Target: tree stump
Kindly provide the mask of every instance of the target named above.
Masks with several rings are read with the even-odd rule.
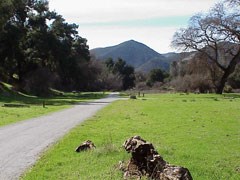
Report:
[[[125,149],[129,154],[130,152],[132,156],[129,162],[126,167],[121,169],[124,171],[124,179],[135,178],[141,179],[142,176],[146,176],[151,179],[158,180],[192,180],[192,177],[188,169],[183,167],[172,165],[165,161],[157,152],[152,144],[146,141],[139,136],[134,136],[125,141],[123,145]]]

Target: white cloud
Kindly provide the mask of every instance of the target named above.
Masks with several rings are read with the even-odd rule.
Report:
[[[148,26],[146,25],[139,27],[115,26],[111,25],[111,22],[127,21],[154,18],[181,16],[191,16],[199,12],[208,10],[215,3],[220,0],[67,0],[50,0],[50,9],[55,10],[65,18],[68,23],[86,24],[79,27],[79,34],[87,39],[91,48],[108,46],[117,44],[130,39],[136,40],[146,44],[161,53],[173,51],[169,46],[173,35],[179,27],[174,27],[176,23],[169,27],[169,22],[167,27]],[[103,25],[99,26],[86,25],[88,24],[100,23],[103,22],[110,22],[110,25],[106,26]]]
[[[145,27],[141,28],[127,27],[121,27],[115,26],[111,27],[107,26],[107,27],[96,28],[92,28],[84,27],[79,29],[79,34],[88,39],[88,44],[90,45],[90,49],[98,47],[103,47],[115,45],[128,40],[133,39],[137,41],[141,42],[147,45],[160,53],[165,53],[173,50],[169,47],[171,42],[172,36],[178,27],[165,27],[167,28],[159,27]]]
[[[191,15],[197,12],[206,10],[218,0],[203,0],[199,1],[195,0],[67,0],[50,0],[50,8],[55,10],[61,14],[63,14],[66,19],[72,21],[74,18],[74,21],[85,23],[88,22],[103,22],[116,21],[136,19],[143,19],[155,17],[178,16]]]

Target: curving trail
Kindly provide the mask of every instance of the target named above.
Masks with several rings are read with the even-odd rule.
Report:
[[[112,93],[106,98],[101,99],[90,102],[78,104],[71,108],[44,116],[24,121],[14,124],[0,128],[0,180],[12,180],[19,179],[20,175],[28,168],[34,164],[38,158],[40,153],[49,146],[60,138],[69,131],[69,130],[93,115],[99,110],[107,105],[112,102],[119,99],[117,93]]]

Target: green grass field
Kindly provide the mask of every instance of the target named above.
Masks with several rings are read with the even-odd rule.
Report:
[[[115,102],[99,112],[92,118],[81,124],[64,137],[61,141],[57,143],[43,154],[41,158],[36,165],[25,174],[22,178],[26,180],[43,179],[48,179],[55,180],[64,179],[75,180],[79,179],[84,180],[105,180],[122,179],[122,173],[117,169],[117,165],[120,160],[128,160],[130,155],[125,152],[122,145],[127,138],[135,135],[139,135],[146,140],[152,142],[155,147],[165,160],[173,164],[187,167],[190,171],[194,179],[201,180],[240,180],[240,95],[231,95],[225,96],[208,94],[206,95],[198,95],[162,94],[160,95],[146,95],[145,99],[138,98],[137,100],[123,100]],[[75,149],[79,144],[88,139],[92,140],[98,148],[88,152],[76,153]]]
[[[106,96],[102,93],[63,93],[60,95],[56,95],[49,98],[41,98],[32,96],[28,96],[23,94],[18,94],[10,92],[12,94],[6,95],[1,95],[0,93],[0,126],[2,126],[23,120],[31,118],[36,117],[59,110],[70,107],[70,106],[75,104],[79,102],[87,101],[93,99],[102,98],[100,97]],[[22,107],[6,107],[3,105],[14,105],[12,106],[22,105]],[[43,102],[45,105],[45,107],[43,107]]]

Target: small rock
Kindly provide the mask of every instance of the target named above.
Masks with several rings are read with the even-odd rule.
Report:
[[[75,151],[78,152],[89,150],[95,149],[96,147],[92,141],[90,140],[88,140],[84,142],[77,147]]]
[[[133,99],[137,99],[136,95],[130,95],[130,97],[128,98]]]

